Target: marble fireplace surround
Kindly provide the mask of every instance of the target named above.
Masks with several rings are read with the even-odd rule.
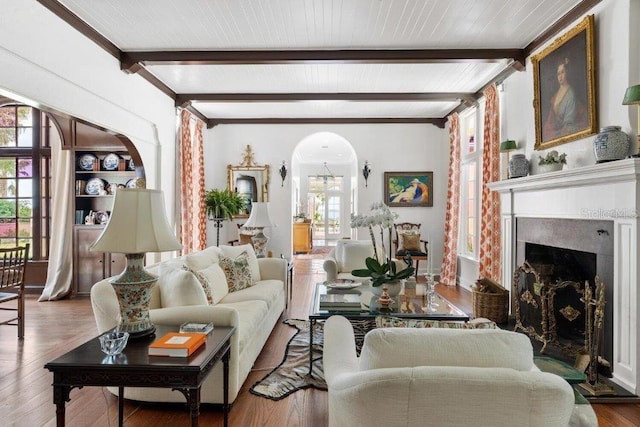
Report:
[[[640,202],[640,159],[626,159],[585,167],[500,181],[489,184],[490,189],[499,193],[501,202],[502,246],[502,281],[509,289],[516,265],[516,245],[515,226],[518,218],[557,218],[590,220],[607,220],[613,222],[614,249],[613,254],[613,299],[606,304],[613,304],[613,381],[634,394],[640,393],[640,348],[640,328],[637,327],[640,277],[637,267],[638,257]]]

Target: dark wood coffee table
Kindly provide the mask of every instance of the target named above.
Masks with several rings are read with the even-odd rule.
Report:
[[[400,295],[393,297],[394,303],[387,307],[381,307],[377,301],[378,297],[372,294],[371,286],[364,284],[352,289],[344,290],[327,288],[324,283],[316,283],[309,314],[310,326],[309,368],[311,373],[313,359],[313,333],[316,322],[327,319],[333,315],[340,315],[350,320],[370,320],[373,325],[376,316],[391,316],[401,318],[424,319],[446,321],[469,321],[469,316],[436,292],[433,302],[436,304],[430,308],[427,308],[424,284],[418,284],[412,289],[404,289]],[[331,310],[321,310],[320,305],[320,296],[328,293],[359,293],[361,300],[361,309],[356,311],[350,310],[343,311],[339,309]]]
[[[236,328],[224,327],[216,327],[208,336],[206,344],[188,358],[148,356],[148,346],[154,339],[172,331],[177,331],[178,327],[157,326],[156,335],[148,339],[129,342],[122,354],[114,357],[107,356],[101,351],[99,341],[97,337],[68,352],[44,366],[54,374],[53,391],[56,410],[57,426],[65,426],[65,402],[70,401],[70,390],[87,386],[117,386],[119,390],[119,426],[123,425],[124,387],[145,387],[168,388],[179,391],[186,397],[189,406],[192,426],[198,426],[201,385],[218,361],[223,360],[223,397],[224,425],[228,425],[229,402],[228,404],[230,340]]]

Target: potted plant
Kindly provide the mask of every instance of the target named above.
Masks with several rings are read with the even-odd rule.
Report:
[[[560,154],[555,150],[549,151],[545,157],[539,156],[539,160],[538,164],[539,166],[538,170],[543,173],[547,172],[558,171],[562,169],[563,165],[567,163],[566,160],[566,153]]]
[[[234,215],[238,215],[246,205],[244,197],[227,189],[222,190],[212,189],[205,192],[205,203],[207,216],[211,219],[215,219],[232,220]]]
[[[374,257],[368,257],[365,261],[366,269],[357,269],[350,272],[357,277],[371,277],[371,284],[375,294],[380,294],[382,285],[387,286],[389,295],[393,296],[398,294],[401,289],[401,280],[409,277],[414,274],[415,269],[410,264],[407,268],[397,271],[397,261],[391,259],[391,255],[387,256],[384,249],[384,237],[385,231],[391,228],[395,219],[397,219],[397,214],[390,211],[389,207],[382,203],[377,203],[372,205],[370,215],[358,215],[352,216],[351,223],[351,228],[360,227],[368,227],[372,242],[374,253]],[[380,245],[377,245],[373,229],[377,226],[380,227]],[[379,248],[382,253],[377,253]]]
[[[379,291],[381,287],[387,286],[389,295],[393,296],[398,294],[401,289],[401,280],[408,278],[414,274],[414,267],[410,266],[399,271],[395,260],[388,259],[382,264],[372,257],[367,257],[365,261],[366,268],[353,270],[351,274],[357,277],[371,277],[371,286]]]

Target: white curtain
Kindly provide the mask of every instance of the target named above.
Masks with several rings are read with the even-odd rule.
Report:
[[[60,137],[55,127],[51,127],[50,135],[52,155],[51,199],[52,207],[50,246],[47,278],[44,289],[38,301],[48,301],[62,298],[71,292],[73,269],[72,235],[74,214],[71,188],[75,178],[73,174],[72,154],[70,150],[62,150]]]

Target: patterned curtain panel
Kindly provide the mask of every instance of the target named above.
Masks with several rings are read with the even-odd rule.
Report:
[[[480,237],[479,272],[480,276],[500,281],[501,275],[501,239],[500,202],[498,193],[490,191],[486,184],[500,180],[499,133],[499,100],[497,86],[493,84],[483,92],[486,99],[484,122],[484,144],[482,164],[481,224]]]
[[[203,138],[202,133],[203,123],[195,118],[188,110],[181,110],[181,120],[178,167],[180,167],[180,188],[181,214],[180,235],[183,246],[182,254],[186,254],[201,250],[206,247],[206,218],[204,202],[204,171]],[[192,123],[194,128],[192,133]]]
[[[460,161],[460,146],[459,115],[455,113],[448,117],[449,129],[450,157],[449,163],[448,184],[446,209],[445,218],[445,226],[444,249],[440,282],[449,286],[456,286],[457,264],[457,251],[459,207]]]

